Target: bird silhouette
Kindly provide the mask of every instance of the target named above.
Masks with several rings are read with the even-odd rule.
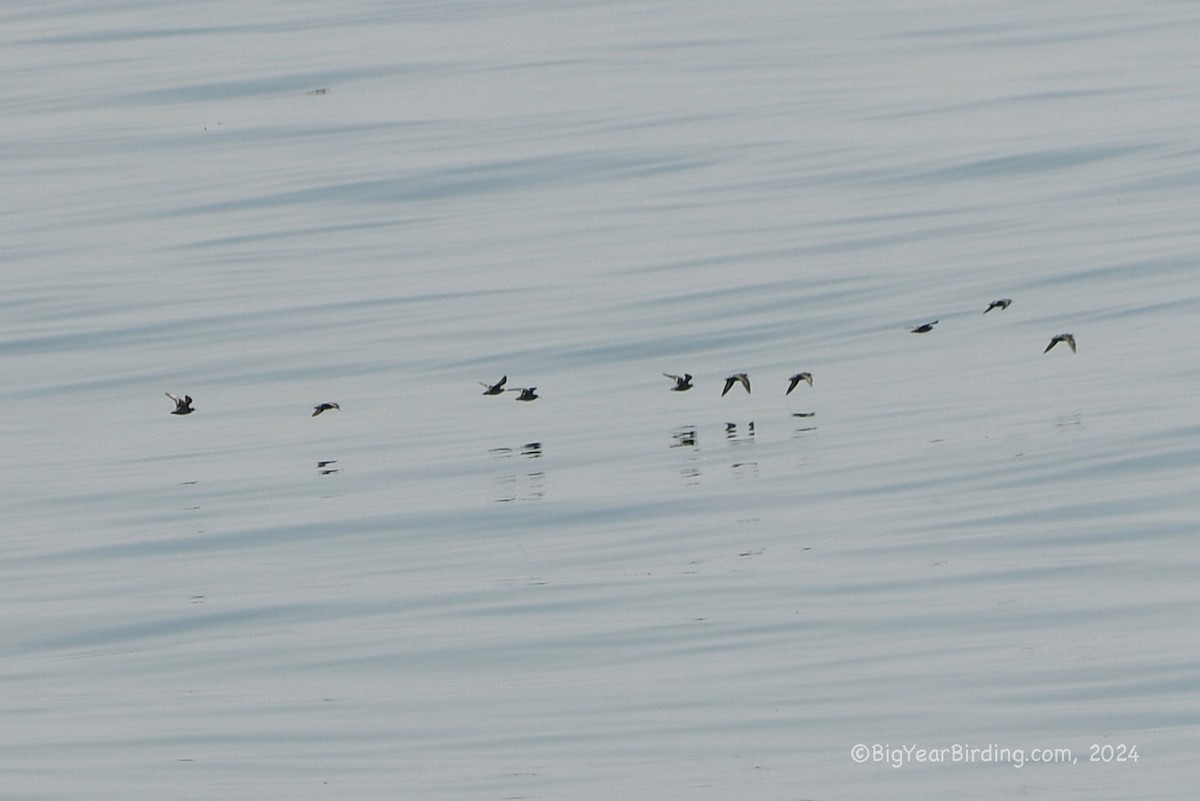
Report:
[[[682,376],[667,373],[663,373],[664,376],[675,381],[675,386],[670,389],[673,391],[686,391],[694,387],[691,382],[693,377],[690,373],[686,373]]]
[[[725,396],[736,383],[741,383],[745,389],[747,393],[751,393],[751,385],[747,373],[742,372],[733,374],[727,378],[721,395]]]
[[[175,402],[176,408],[170,413],[177,415],[186,415],[192,413],[194,410],[191,405],[193,401],[189,395],[180,398],[170,393],[165,393],[169,398]]]
[[[790,394],[797,386],[802,381],[807,382],[810,387],[813,386],[813,378],[810,372],[801,372],[790,377],[789,381],[789,385],[785,394]]]
[[[1072,352],[1076,352],[1076,343],[1073,334],[1069,333],[1063,333],[1053,337],[1045,349],[1044,353],[1048,352],[1060,342],[1065,342],[1071,348]]]
[[[494,384],[489,384],[485,382],[479,382],[480,385],[486,388],[482,395],[497,395],[501,394],[506,390],[502,389],[507,381],[507,375],[503,375],[501,379]]]

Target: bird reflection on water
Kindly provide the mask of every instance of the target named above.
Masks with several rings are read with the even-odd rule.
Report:
[[[669,447],[673,449],[686,449],[688,464],[679,470],[687,485],[695,485],[699,483],[701,472],[699,465],[699,458],[697,452],[699,448],[697,429],[695,425],[684,425],[671,430],[671,441]]]
[[[544,484],[545,472],[541,470],[531,470],[524,472],[505,472],[496,476],[497,492],[496,502],[505,503],[519,501],[541,500],[545,493]],[[543,454],[543,447],[541,442],[524,443],[518,450],[510,447],[499,447],[490,449],[489,453],[495,458],[510,459],[516,455],[529,459],[540,459]]]
[[[686,425],[677,428],[672,431],[671,442],[670,448],[689,447],[694,448],[698,446],[697,430],[695,426]]]
[[[726,440],[729,445],[737,447],[754,444],[756,434],[754,421],[750,421],[746,425],[745,434],[740,434],[738,430],[738,424],[733,422],[726,422],[725,427]],[[752,477],[757,478],[759,474],[757,461],[738,460],[732,463],[731,467],[736,478]]]
[[[725,427],[726,440],[734,444],[746,442],[753,442],[755,435],[755,423],[751,420],[747,425],[746,435],[739,435],[738,430],[738,424],[733,422],[726,422]]]
[[[818,430],[815,425],[799,426],[793,430],[793,438],[797,438],[809,435]],[[815,416],[815,412],[799,412],[791,414],[793,418],[810,418]]]

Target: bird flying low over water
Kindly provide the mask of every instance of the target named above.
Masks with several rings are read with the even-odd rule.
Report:
[[[747,373],[736,373],[726,378],[725,384],[721,395],[725,396],[735,384],[740,382],[745,389],[747,393],[751,393],[751,386]]]
[[[920,325],[910,330],[913,333],[927,333],[933,330],[933,328],[940,320],[934,320],[934,321]]]
[[[693,386],[692,382],[693,375],[686,373],[682,376],[667,373],[663,373],[664,376],[675,381],[675,386],[670,389],[673,391],[685,391],[690,390]]]
[[[497,395],[501,394],[506,390],[502,389],[507,381],[507,375],[503,375],[501,379],[494,384],[490,384],[480,381],[480,385],[486,388],[482,395]]]
[[[175,402],[177,408],[170,414],[185,415],[192,413],[194,410],[191,405],[193,401],[189,395],[180,398],[170,393],[165,393],[169,398]]]
[[[312,416],[315,417],[326,411],[336,409],[340,410],[340,405],[335,402],[326,402],[315,406]]]
[[[1047,347],[1045,348],[1044,353],[1048,352],[1060,342],[1064,342],[1070,346],[1072,352],[1076,352],[1076,343],[1073,334],[1069,333],[1063,333],[1053,337]]]
[[[994,309],[1005,310],[1012,302],[1012,300],[1008,298],[1003,298],[992,301],[988,307],[983,313],[985,314]]]
[[[807,382],[810,387],[813,386],[813,378],[810,372],[802,372],[792,376],[789,380],[789,385],[785,394],[791,394],[791,393],[801,381]]]
[[[531,387],[527,388],[514,388],[507,391],[515,391],[520,393],[516,400],[520,401],[531,401],[535,400],[540,396],[536,394],[536,387]]]

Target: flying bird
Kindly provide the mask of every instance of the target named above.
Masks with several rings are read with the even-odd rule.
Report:
[[[169,393],[165,393],[169,398],[175,402],[176,406],[175,410],[170,414],[185,415],[192,413],[194,410],[191,405],[193,401],[189,395],[185,395],[182,399]]]
[[[1044,353],[1048,352],[1060,342],[1064,342],[1069,345],[1073,353],[1076,352],[1076,343],[1073,334],[1069,333],[1063,333],[1053,337],[1047,347],[1045,348]]]
[[[736,383],[741,382],[747,393],[751,393],[751,386],[747,373],[736,373],[728,377],[725,382],[724,388],[721,394],[725,396]]]
[[[315,406],[312,416],[315,417],[326,411],[336,409],[340,410],[340,405],[335,402],[326,402]]]
[[[536,394],[536,387],[531,387],[529,388],[516,388],[508,390],[510,391],[516,391],[520,393],[516,400],[520,401],[531,401],[535,400],[540,396]]]
[[[910,330],[913,333],[927,333],[933,330],[933,328],[939,321],[934,319],[934,321],[920,325]]]
[[[670,389],[673,391],[685,391],[690,390],[693,386],[692,382],[693,375],[686,373],[682,376],[667,373],[663,373],[664,376],[675,381],[675,386]]]
[[[501,379],[494,384],[490,384],[480,381],[480,385],[486,388],[482,395],[497,395],[501,394],[506,390],[502,389],[507,381],[507,375],[503,375]]]
[[[810,387],[813,386],[813,378],[810,372],[802,372],[792,376],[789,380],[789,385],[785,395],[791,393],[801,381],[807,382]]]
[[[992,301],[988,307],[983,313],[985,314],[994,309],[1005,310],[1012,302],[1012,300],[1008,298],[1003,298]]]

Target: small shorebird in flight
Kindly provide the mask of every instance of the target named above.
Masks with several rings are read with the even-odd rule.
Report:
[[[1060,342],[1064,342],[1070,346],[1072,352],[1076,352],[1076,343],[1073,334],[1069,333],[1063,333],[1053,337],[1047,347],[1045,348],[1044,353],[1048,352]]]
[[[693,386],[692,382],[693,375],[686,373],[682,376],[667,373],[663,373],[664,376],[675,381],[675,386],[670,389],[673,391],[685,391],[690,390]]]
[[[180,415],[186,415],[192,413],[194,410],[191,405],[193,401],[189,395],[185,395],[182,399],[169,393],[165,393],[169,398],[175,402],[176,406],[175,410],[170,413]]]
[[[494,384],[489,384],[485,382],[479,382],[480,385],[486,388],[482,395],[500,395],[506,390],[502,389],[507,381],[507,375],[503,375],[501,379]]]
[[[1012,302],[1012,300],[1008,298],[1003,298],[992,301],[988,307],[983,313],[985,314],[994,309],[1005,310]]]
[[[747,393],[751,393],[751,385],[747,373],[742,372],[733,374],[727,378],[721,396],[725,396],[735,384],[740,382],[745,389]]]
[[[520,393],[516,400],[520,401],[531,401],[535,400],[539,397],[536,393],[536,387],[531,387],[527,388],[515,388],[508,390],[518,392]]]
[[[920,325],[910,330],[913,333],[927,333],[933,330],[933,328],[939,321],[934,319],[934,321]]]
[[[340,410],[340,405],[335,402],[326,402],[315,406],[312,416],[315,417],[326,411],[336,409]]]
[[[801,372],[790,377],[789,381],[789,385],[785,394],[790,394],[797,386],[802,381],[807,382],[810,387],[813,386],[813,378],[810,372]]]

